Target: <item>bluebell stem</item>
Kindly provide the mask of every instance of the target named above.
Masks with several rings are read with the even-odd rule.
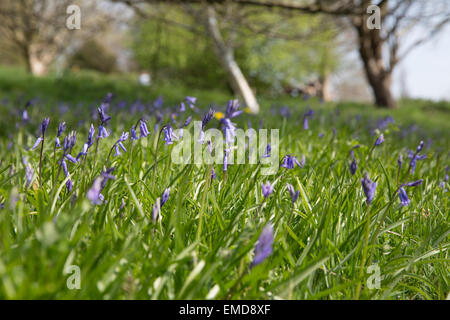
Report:
[[[289,155],[287,155],[283,157],[281,167],[283,167],[287,169],[293,169],[295,166],[296,163],[299,167],[302,167],[301,163],[299,162],[295,156]]]
[[[375,193],[376,187],[376,182],[372,182],[369,178],[367,172],[365,176],[361,181],[363,189],[363,190],[366,196],[366,200],[367,204],[370,204],[372,201]]]
[[[292,203],[294,203],[298,200],[299,194],[299,190],[295,191],[294,187],[290,184],[287,184],[287,188],[290,196],[291,198]]]
[[[253,260],[251,264],[251,268],[261,263],[271,254],[272,254],[274,237],[273,232],[273,228],[270,223],[265,227],[264,227],[258,239],[255,249],[255,255]]]
[[[262,192],[265,199],[266,198],[272,193],[274,189],[270,182],[267,181],[264,185],[264,182],[261,186],[262,188]]]

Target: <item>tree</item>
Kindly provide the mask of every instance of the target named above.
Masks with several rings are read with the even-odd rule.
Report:
[[[19,54],[30,72],[36,75],[42,75],[47,73],[49,65],[60,55],[71,50],[80,44],[80,39],[90,38],[93,34],[98,33],[109,19],[103,11],[98,9],[97,2],[93,2],[81,0],[1,0],[0,5],[0,32],[4,38],[3,41],[9,49]],[[70,30],[66,24],[68,16],[67,9],[71,5],[77,5],[81,8],[82,26],[80,30]]]
[[[391,88],[392,74],[397,64],[416,47],[428,40],[441,31],[450,20],[450,3],[446,0],[379,0],[375,1],[367,0],[312,0],[308,1],[296,0],[205,0],[209,3],[224,4],[234,3],[243,6],[261,7],[313,14],[324,14],[342,17],[349,20],[358,37],[359,54],[362,61],[367,80],[372,89],[377,107],[395,108],[395,102],[392,95]],[[425,26],[429,31],[427,35],[400,51],[401,39],[408,33],[417,26]],[[166,0],[165,3],[202,3],[202,0]],[[374,15],[378,15],[381,28],[373,27],[371,23]],[[152,3],[156,0],[142,0],[148,3]]]

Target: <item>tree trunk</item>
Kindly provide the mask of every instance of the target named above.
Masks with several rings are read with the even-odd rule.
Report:
[[[362,61],[363,61],[364,70],[369,84],[372,89],[374,96],[376,106],[384,108],[395,108],[396,104],[391,92],[392,72],[391,67],[386,67],[383,58],[383,50],[384,40],[383,40],[379,29],[369,29],[366,22],[367,22],[368,16],[364,15],[357,17],[353,17],[353,24],[358,34],[359,53]]]
[[[240,68],[234,58],[233,50],[227,47],[223,39],[218,26],[215,10],[212,6],[208,6],[207,10],[207,29],[213,41],[216,53],[222,66],[227,73],[229,82],[232,87],[234,92],[242,97],[246,105],[252,113],[258,113],[260,108],[256,98]]]

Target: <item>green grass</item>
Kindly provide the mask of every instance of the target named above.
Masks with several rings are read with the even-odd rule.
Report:
[[[36,78],[1,70],[0,75],[0,93],[10,101],[0,104],[2,115],[0,137],[0,202],[5,205],[0,211],[0,299],[83,299],[338,299],[445,299],[449,293],[450,207],[448,193],[439,184],[444,180],[445,168],[449,163],[449,104],[404,101],[401,108],[392,112],[397,122],[371,135],[369,125],[388,112],[354,104],[321,105],[315,101],[304,102],[293,98],[276,99],[262,98],[263,112],[259,117],[245,114],[234,120],[245,129],[249,120],[256,129],[261,118],[265,128],[280,128],[280,158],[287,154],[306,157],[305,167],[288,170],[281,168],[275,175],[261,176],[259,165],[231,165],[224,179],[221,165],[215,165],[216,179],[209,180],[210,166],[173,165],[170,155],[173,146],[157,143],[158,136],[154,132],[147,138],[125,143],[128,152],[107,161],[107,154],[122,131],[127,131],[142,116],[151,117],[148,126],[152,129],[156,119],[151,113],[116,109],[115,104],[122,99],[130,101],[139,97],[145,102],[163,93],[167,106],[177,103],[186,95],[198,96],[201,109],[215,102],[220,110],[228,97],[225,93],[201,92],[175,87],[144,89],[123,78],[102,79],[98,75]],[[58,122],[65,121],[69,124],[63,137],[71,130],[77,130],[77,143],[71,155],[75,155],[81,150],[91,121],[90,111],[108,90],[116,94],[111,113],[112,136],[100,140],[97,156],[93,145],[84,161],[67,165],[75,188],[68,193],[62,173],[56,181],[58,167],[54,160],[53,143]],[[259,265],[250,269],[256,243],[263,226],[273,223],[275,236],[272,255]],[[87,192],[103,169],[114,165],[116,179],[108,182],[102,193],[108,202],[95,206],[86,197]],[[45,116],[52,118],[43,150],[43,185],[39,186],[39,148],[33,151],[27,150],[34,142],[40,123]],[[407,191],[412,203],[402,208],[397,193],[398,154],[403,154],[404,163],[400,176],[400,183],[423,179],[423,184]],[[408,171],[407,149],[415,150],[420,140],[432,139],[431,147],[423,149],[428,159],[418,161],[414,174]],[[360,181],[365,171],[377,184],[374,201],[367,207]],[[20,100],[41,95],[41,102],[29,109],[31,123],[23,124],[19,119]],[[161,209],[161,219],[153,223],[152,208],[156,200],[168,186],[171,190],[169,199]],[[71,291],[66,284],[72,273],[63,273],[71,265],[79,266],[81,273],[81,289]],[[381,283],[380,289],[370,289],[364,284],[371,275],[366,268],[376,264],[380,267]],[[271,104],[290,105],[293,113],[289,119],[270,113]],[[316,111],[309,130],[302,130],[302,115],[308,104]],[[359,168],[353,177],[349,170],[349,151],[356,143],[362,146],[354,151]],[[27,158],[35,173],[32,184],[27,188],[22,156]],[[261,183],[270,180],[274,185],[274,192],[263,202]],[[285,183],[291,183],[301,194],[293,207]],[[377,135],[383,131],[385,142],[370,152]],[[61,114],[57,106],[60,101],[69,102],[68,112]],[[217,127],[219,122],[215,119],[207,127]],[[419,129],[406,131],[414,122]],[[176,121],[183,122],[187,115],[180,115]],[[166,114],[163,124],[171,121]],[[193,116],[198,121],[202,114]],[[58,148],[56,158],[62,155]]]

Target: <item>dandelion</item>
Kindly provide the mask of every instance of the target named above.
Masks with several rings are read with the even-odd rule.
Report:
[[[299,190],[295,191],[294,187],[290,184],[288,182],[287,187],[288,191],[292,201],[292,205],[293,204],[298,200],[299,194]]]
[[[363,189],[363,190],[366,196],[366,200],[367,204],[370,204],[372,201],[375,193],[376,185],[377,185],[376,182],[372,182],[369,178],[367,172],[365,176],[361,181]]]
[[[266,198],[272,193],[274,189],[270,182],[268,181],[264,184],[263,182],[262,187],[262,191],[264,198]]]
[[[254,251],[255,255],[253,260],[251,264],[251,268],[261,263],[272,253],[273,249],[272,249],[274,238],[272,225],[270,223],[265,227],[264,227],[259,237]]]

